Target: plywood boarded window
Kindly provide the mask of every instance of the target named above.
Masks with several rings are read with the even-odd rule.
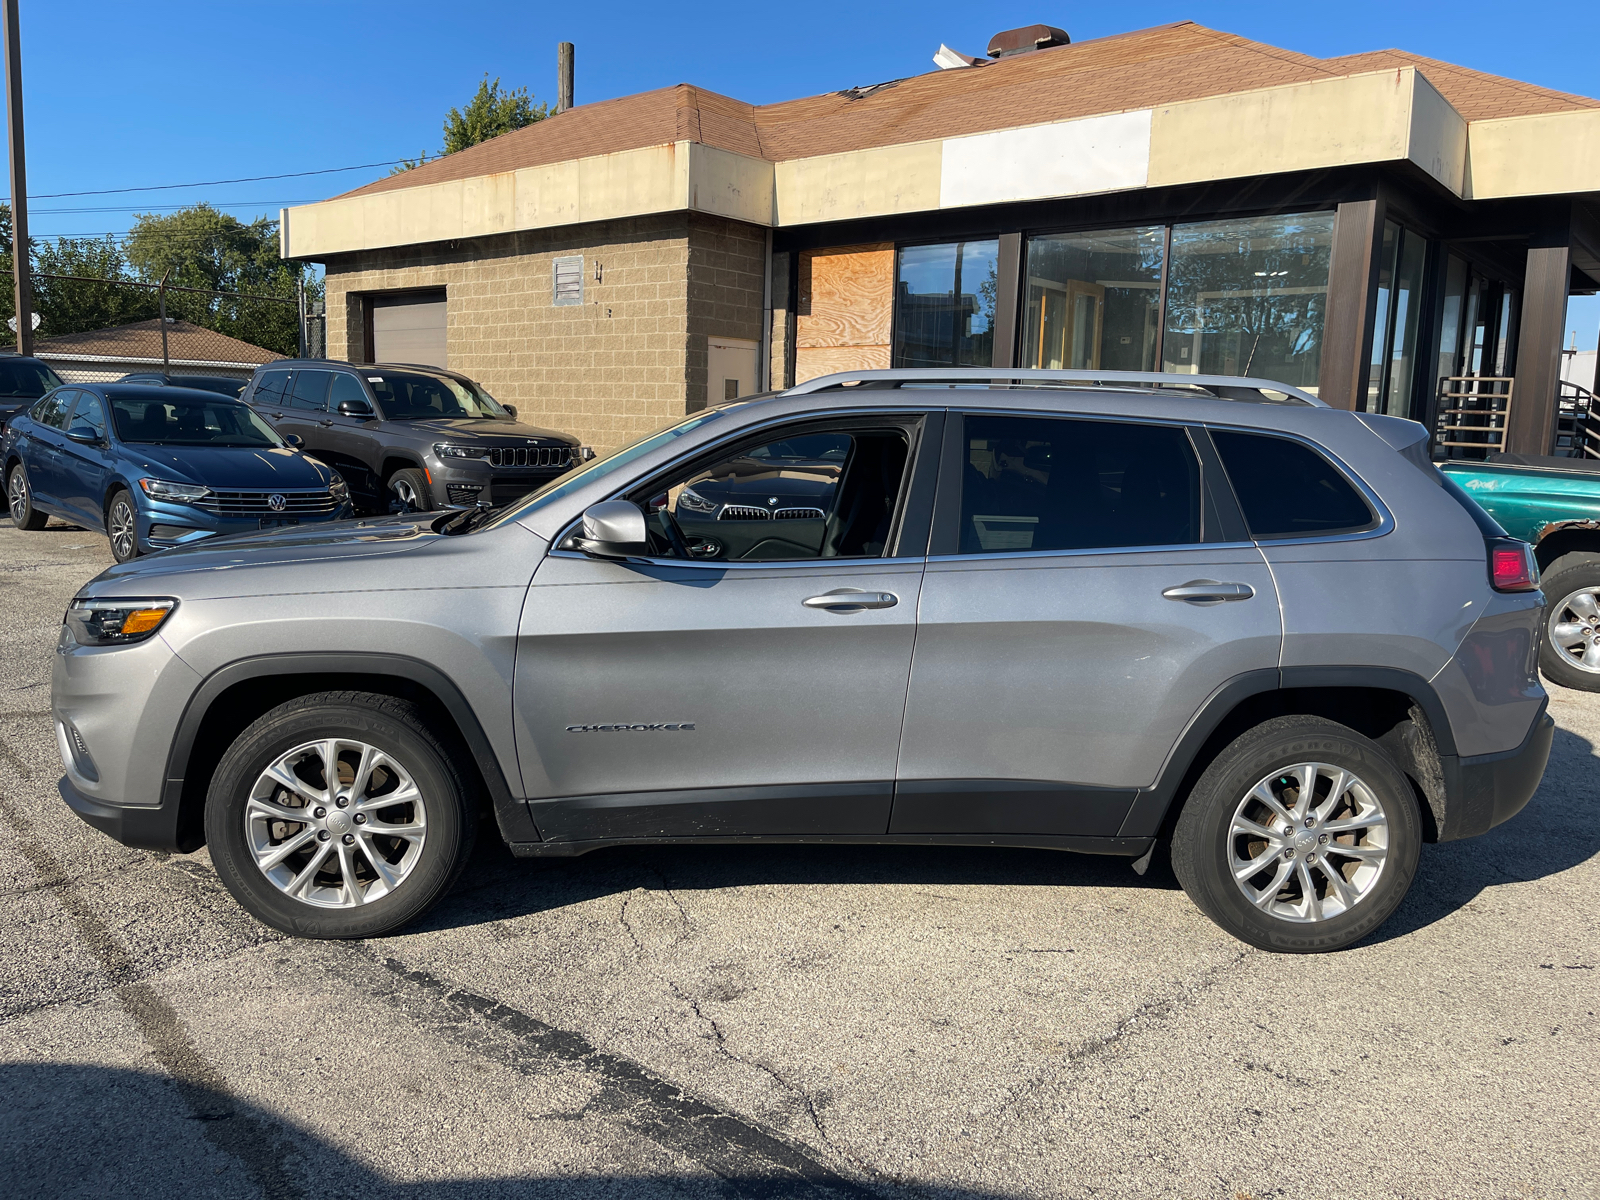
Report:
[[[838,371],[889,368],[894,284],[894,249],[891,242],[802,252],[800,256],[796,321],[795,383]]]

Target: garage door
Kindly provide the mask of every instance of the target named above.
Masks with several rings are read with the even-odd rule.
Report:
[[[379,363],[404,363],[447,367],[447,316],[445,292],[440,291],[391,297],[377,296],[371,298],[372,361]]]

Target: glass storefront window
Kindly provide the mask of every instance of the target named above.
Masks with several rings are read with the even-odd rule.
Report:
[[[1020,366],[1055,369],[1155,370],[1164,236],[1162,227],[1033,237],[1028,242],[1026,312]]]
[[[993,331],[997,294],[998,239],[905,247],[898,249],[895,297],[893,367],[991,366],[993,362]]]
[[[1173,228],[1162,369],[1172,372],[1267,377],[1315,392],[1318,385],[1334,217],[1329,211],[1177,226]]]
[[[1433,385],[1435,395],[1439,390],[1441,380],[1458,375],[1458,363],[1463,329],[1470,325],[1466,308],[1469,270],[1467,262],[1452,254],[1447,260],[1445,291],[1440,320],[1439,350]]]
[[[1373,339],[1365,405],[1365,411],[1403,417],[1413,416],[1413,383],[1416,372],[1423,303],[1422,290],[1428,243],[1422,237],[1393,222],[1386,222],[1380,260],[1377,301],[1374,310]],[[1460,320],[1448,316],[1448,308],[1441,315],[1444,320]]]

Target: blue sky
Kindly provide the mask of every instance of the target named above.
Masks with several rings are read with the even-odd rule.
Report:
[[[43,198],[47,194],[266,175],[387,161],[438,148],[443,113],[468,99],[485,72],[553,102],[557,41],[577,44],[577,101],[582,103],[686,81],[757,103],[785,99],[924,72],[940,42],[979,55],[994,31],[1041,21],[1062,26],[1077,40],[1186,19],[1322,58],[1391,46],[1583,95],[1600,92],[1593,57],[1600,16],[1592,4],[1535,0],[1514,5],[1354,0],[1339,4],[1161,2],[1094,5],[992,2],[740,4],[562,4],[329,0],[298,6],[169,0],[154,6],[86,0],[21,0],[31,223],[36,235],[121,232],[138,212],[208,200],[245,219],[337,193],[386,173],[388,168],[218,187],[95,197]],[[1600,325],[1600,298],[1576,301],[1571,316],[1582,346],[1593,348]]]

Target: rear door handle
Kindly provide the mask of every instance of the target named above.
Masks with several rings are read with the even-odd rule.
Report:
[[[802,601],[805,607],[843,614],[869,609],[884,609],[898,605],[898,598],[894,593],[880,592],[868,592],[847,588],[843,588],[824,594],[808,598]]]
[[[1195,604],[1211,604],[1250,599],[1256,594],[1250,585],[1239,583],[1220,583],[1208,580],[1194,580],[1184,584],[1167,588],[1161,593],[1163,598]]]

